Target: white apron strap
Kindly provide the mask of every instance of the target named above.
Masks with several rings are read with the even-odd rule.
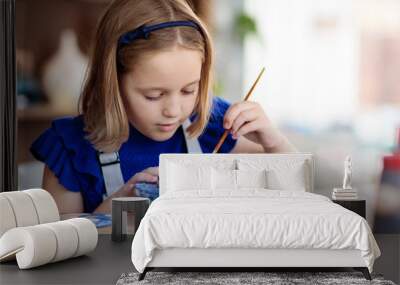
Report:
[[[184,135],[188,151],[188,153],[202,153],[202,150],[199,142],[197,138],[190,138],[189,135],[186,130],[191,124],[190,119],[186,119],[182,125],[183,127]]]
[[[124,181],[120,167],[120,161],[118,152],[108,153],[103,153],[99,152],[98,155],[106,190],[106,192],[103,196],[103,199],[108,196],[109,196],[120,188],[124,185]]]

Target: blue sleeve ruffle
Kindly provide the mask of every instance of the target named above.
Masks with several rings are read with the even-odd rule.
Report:
[[[223,119],[225,114],[227,110],[230,106],[229,102],[219,97],[214,97],[212,102],[211,113],[209,121],[206,128],[203,133],[199,138],[203,153],[211,153],[214,149],[225,130],[223,127]],[[228,135],[219,150],[219,153],[229,153],[233,149],[236,144],[237,140],[233,139],[231,134]]]
[[[89,141],[85,137],[85,133],[83,129],[83,121],[81,117],[69,118],[54,119],[50,128],[40,135],[32,144],[30,150],[33,156],[40,161],[45,163],[58,179],[60,184],[64,186],[67,190],[75,192],[81,192],[84,202],[85,212],[91,212],[101,203],[104,186],[100,167],[97,160],[97,155],[96,151]]]

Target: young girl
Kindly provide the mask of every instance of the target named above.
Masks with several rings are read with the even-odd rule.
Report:
[[[52,126],[32,144],[31,153],[46,164],[43,179],[43,187],[53,195],[61,213],[98,212],[110,212],[111,198],[134,195],[134,185],[139,182],[157,182],[159,157],[160,153],[179,153],[196,152],[211,153],[226,129],[230,130],[230,134],[218,152],[225,153],[290,152],[296,150],[279,131],[273,127],[259,104],[249,101],[230,104],[219,98],[212,98],[210,91],[213,51],[211,38],[204,24],[184,0],[115,0],[108,8],[98,26],[87,79],[80,100],[80,115],[73,118],[64,118],[53,121]]]

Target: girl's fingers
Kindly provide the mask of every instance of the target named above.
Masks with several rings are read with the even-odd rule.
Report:
[[[122,188],[119,189],[123,191],[128,191],[133,189],[134,188],[134,184],[130,183],[125,183],[127,184],[124,184]]]
[[[224,116],[224,122],[223,127],[226,129],[230,129],[232,126],[233,122],[240,112],[254,108],[256,103],[248,101],[243,101],[245,102],[238,102],[231,105],[226,112]]]
[[[137,177],[136,182],[157,182],[158,178],[158,177],[148,173],[143,172],[139,172],[141,173],[138,173]]]
[[[137,183],[138,182],[149,182],[154,183],[158,181],[158,177],[151,174],[144,172],[138,172],[140,173],[136,173],[126,184],[130,184],[133,185]]]
[[[151,167],[147,168],[141,172],[145,172],[151,174],[155,176],[158,176],[159,174],[159,167]]]
[[[247,110],[240,112],[236,119],[234,121],[231,129],[231,133],[236,133],[241,126],[246,123],[249,123],[257,119],[258,115],[253,109],[249,109],[251,110]]]
[[[243,125],[239,129],[235,134],[234,132],[234,137],[236,138],[239,136],[244,135],[251,132],[255,131],[260,128],[260,124],[259,124],[258,120],[257,120],[250,122]]]
[[[139,182],[157,183],[158,181],[158,176],[156,176],[150,173],[143,171],[138,173],[137,173],[133,176],[122,186],[118,192],[122,193],[124,197],[125,196],[131,196],[136,194],[134,192],[135,184]],[[156,173],[156,169],[154,169],[148,172]]]

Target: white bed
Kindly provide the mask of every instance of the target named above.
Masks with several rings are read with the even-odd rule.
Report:
[[[311,154],[161,154],[160,159],[160,197],[151,204],[136,233],[132,245],[132,262],[143,278],[147,270],[158,267],[234,267],[239,269],[246,267],[354,267],[362,270],[366,278],[370,278],[374,261],[381,253],[365,219],[322,196],[312,193],[313,189],[314,162]]]

